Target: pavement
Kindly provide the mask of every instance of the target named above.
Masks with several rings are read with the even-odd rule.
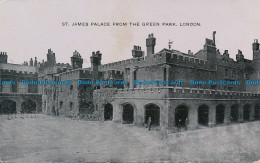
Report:
[[[14,117],[8,119],[7,115],[0,115],[0,161],[17,162],[164,162],[224,162],[251,162],[260,160],[260,121],[219,127],[207,128],[194,131],[188,131],[177,133],[166,134],[153,127],[151,132],[146,128],[128,124],[120,124],[109,121],[102,122],[78,120],[37,114],[38,115],[25,115],[21,119],[21,115]]]

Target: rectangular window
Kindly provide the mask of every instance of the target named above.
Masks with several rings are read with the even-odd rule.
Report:
[[[63,101],[60,101],[60,108],[64,107],[63,106]]]
[[[26,93],[26,85],[21,85],[23,84],[19,83],[19,93]]]
[[[70,110],[74,109],[73,108],[73,102],[70,102]]]
[[[17,85],[15,84],[11,86],[12,92],[16,93],[17,91]]]
[[[165,82],[167,79],[167,72],[166,68],[164,68],[164,71],[163,76]],[[165,83],[164,85],[166,85]]]
[[[228,77],[228,69],[225,69],[225,77]]]
[[[237,75],[236,70],[233,70],[232,73],[232,78],[235,79],[237,78]]]
[[[136,70],[132,73],[134,73],[133,76],[134,76],[134,80],[137,80],[137,72],[136,71],[138,70]],[[136,87],[138,86],[133,83],[135,89]]]
[[[4,86],[3,84],[3,87],[2,92],[9,93],[10,93],[10,85],[5,84]]]

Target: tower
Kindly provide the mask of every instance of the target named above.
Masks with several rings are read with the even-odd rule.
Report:
[[[147,54],[147,56],[154,54],[154,48],[156,44],[156,39],[153,35],[153,33],[151,34],[149,34],[147,39],[146,40]]]
[[[7,63],[7,59],[8,57],[6,53],[6,52],[0,52],[0,63]]]
[[[54,66],[56,62],[55,53],[52,53],[54,52],[50,49],[48,49],[47,58],[47,66],[49,67],[53,67]]]
[[[71,57],[71,61],[72,69],[75,69],[82,68],[83,60],[81,57],[80,53],[75,50],[75,52],[73,52],[73,56]]]

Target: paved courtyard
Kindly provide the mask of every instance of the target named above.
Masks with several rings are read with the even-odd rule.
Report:
[[[0,115],[0,160],[4,161],[19,162],[102,162],[106,161],[115,162],[146,161],[195,162],[250,162],[260,160],[260,123],[256,122],[197,130],[170,134],[166,139],[158,130],[148,131],[144,128],[131,125],[117,124],[110,122],[94,122],[78,120],[74,120],[66,118],[54,117],[43,115],[32,116],[25,115],[23,120],[21,117],[8,119],[6,115]]]

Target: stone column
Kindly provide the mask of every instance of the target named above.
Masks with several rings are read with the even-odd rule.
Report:
[[[167,129],[169,126],[169,118],[168,120],[169,114],[170,102],[171,101],[167,100],[165,106],[164,105],[161,109],[160,107],[160,124],[161,128],[163,128]]]
[[[216,125],[216,107],[214,106],[210,106],[209,111],[209,118],[208,125],[211,127]]]
[[[135,108],[134,109],[134,124],[140,125],[142,126],[145,122],[145,118],[144,120],[145,114],[145,109],[143,104],[139,101],[137,101],[133,107],[137,107]]]
[[[19,113],[22,111],[22,105],[21,107],[22,103],[19,99],[16,104],[16,112]]]
[[[174,103],[170,103],[169,107],[168,108],[168,126],[169,128],[173,128],[175,125],[175,110],[176,106],[174,105],[172,104]]]
[[[134,87],[134,82],[135,78],[134,80],[134,74],[137,70],[136,66],[135,68],[131,68],[130,71],[130,89],[133,89]]]
[[[189,108],[188,116],[189,120],[188,128],[193,129],[198,127],[198,106],[196,105],[192,107],[191,105],[191,108]]]
[[[164,65],[163,68],[163,75],[164,73],[164,67],[166,70],[166,74],[165,75],[167,76],[163,77],[165,80],[165,81],[169,81],[169,77],[170,67],[172,67],[168,65]],[[167,86],[169,85],[164,85]]]
[[[120,105],[116,102],[111,102],[111,103],[113,107],[113,120],[111,121],[116,122],[120,122],[121,124],[122,120],[122,106]]]
[[[230,122],[231,106],[230,105],[226,105],[225,108],[224,122],[225,124],[229,124]]]

